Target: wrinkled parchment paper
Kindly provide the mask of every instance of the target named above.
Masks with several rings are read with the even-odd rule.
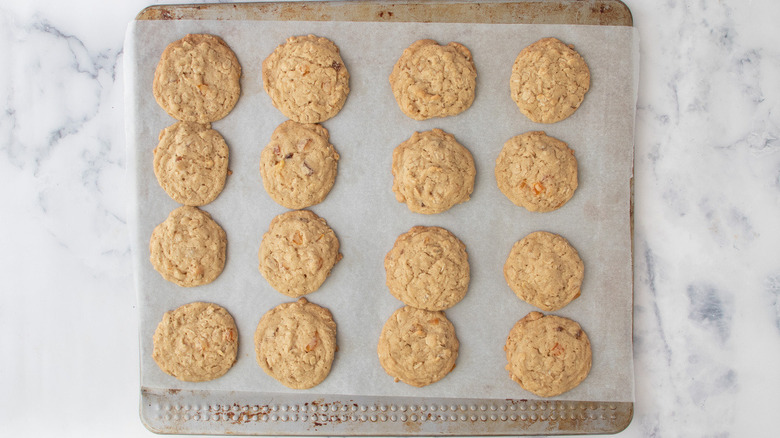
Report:
[[[134,195],[129,208],[140,315],[142,387],[298,393],[473,398],[536,398],[508,378],[503,348],[507,334],[516,321],[535,309],[517,298],[505,282],[502,269],[512,244],[532,231],[545,230],[563,235],[577,248],[586,266],[582,296],[556,314],[577,320],[592,339],[593,369],[582,385],[556,398],[566,400],[633,401],[632,331],[632,278],[629,204],[638,62],[637,35],[633,28],[601,26],[241,21],[141,21],[130,24],[127,36],[128,173]],[[263,189],[258,168],[261,149],[285,117],[273,107],[261,84],[261,61],[289,36],[313,33],[336,42],[351,76],[349,98],[339,115],[324,123],[341,158],[335,186],[324,202],[311,208],[335,229],[344,256],[321,289],[306,298],[331,310],[338,325],[339,348],[329,377],[315,389],[291,391],[264,373],[256,363],[253,342],[255,327],[264,312],[291,299],[273,290],[258,271],[257,250],[272,218],[288,210],[274,203]],[[148,242],[153,228],[178,206],[159,186],[152,171],[152,153],[161,130],[175,121],[156,104],[152,92],[153,71],[165,46],[189,33],[211,33],[221,36],[235,52],[242,66],[242,95],[235,109],[224,119],[212,124],[229,143],[231,174],[219,199],[204,207],[225,230],[228,237],[226,270],[210,285],[187,289],[165,281],[149,264]],[[392,381],[379,364],[376,351],[377,339],[387,318],[402,304],[386,290],[383,258],[398,236],[416,225],[437,225],[450,230],[467,245],[472,277],[467,297],[445,313],[455,326],[461,347],[456,369],[441,381],[420,389]],[[424,121],[411,120],[398,109],[387,80],[394,64],[406,46],[421,38],[460,42],[471,50],[478,72],[476,98],[471,108],[458,116]],[[474,156],[478,175],[471,200],[439,215],[414,214],[393,198],[391,169],[392,150],[414,132],[435,128],[452,133]],[[164,374],[151,358],[153,332],[165,311],[196,300],[220,303],[234,316],[239,330],[239,354],[236,364],[225,376],[210,382],[186,383]],[[569,144],[579,161],[579,187],[571,201],[556,212],[534,214],[514,205],[498,191],[493,172],[495,160],[506,139],[530,130],[543,130]],[[509,94],[509,79],[514,59],[524,46],[549,35],[575,46],[590,66],[593,82],[580,109],[572,117],[552,125],[534,124],[521,114]]]

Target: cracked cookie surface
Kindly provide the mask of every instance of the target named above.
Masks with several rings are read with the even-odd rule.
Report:
[[[455,205],[469,200],[474,187],[476,171],[472,154],[456,140],[454,136],[439,129],[434,129],[430,131],[416,132],[407,140],[394,149],[392,161],[392,173],[394,177],[392,189],[398,202],[405,203],[411,211],[424,214],[436,214],[447,210]]]
[[[581,286],[584,275],[584,265],[575,248],[563,237],[549,232],[539,231],[528,235],[514,244],[504,266],[504,275],[507,283],[519,298],[545,311],[559,310],[580,296]]]
[[[395,311],[384,325],[378,344],[378,355],[380,363],[387,373],[397,381],[401,381],[412,386],[421,387],[437,382],[454,369],[458,355],[459,344],[454,327],[443,312],[426,310],[405,306]]]
[[[522,388],[539,396],[550,397],[564,393],[578,386],[588,376],[592,363],[591,345],[588,336],[578,323],[569,319],[552,315],[544,315],[538,312],[531,312],[515,324],[509,334],[504,348],[508,363],[506,367],[512,380],[516,381]]]
[[[329,39],[312,35],[289,37],[285,43],[279,46],[262,63],[262,79],[264,88],[270,97],[274,106],[290,119],[302,123],[320,123],[333,117],[341,110],[349,93],[349,74],[339,53],[338,47]]]
[[[289,120],[279,125],[272,134],[271,140],[261,153],[260,170],[264,187],[273,200],[288,209],[302,209],[322,202],[330,191],[335,181],[339,156],[334,147],[329,141],[328,131],[319,124],[303,124]]]
[[[409,117],[416,120],[424,120],[436,117],[445,117],[459,114],[469,108],[473,102],[475,95],[477,73],[470,51],[464,46],[456,42],[451,42],[445,46],[439,45],[435,40],[418,40],[404,50],[394,67],[389,79],[393,93],[400,109]]]
[[[531,120],[538,123],[553,123],[566,119],[578,109],[590,87],[590,71],[587,64],[580,54],[571,47],[554,38],[544,38],[524,48],[519,54],[514,62],[510,79],[510,92],[520,111]]]
[[[150,260],[154,268],[167,280],[184,287],[191,287],[211,283],[220,275],[225,265],[227,240],[225,232],[211,217],[208,213],[195,207],[183,206],[172,211],[167,218],[154,229],[150,241]]]
[[[316,291],[325,281],[334,266],[342,257],[339,251],[339,242],[333,230],[329,227],[324,219],[307,210],[288,212],[277,216],[272,220],[268,231],[263,236],[258,255],[260,272],[273,288],[285,295],[295,298]]]
[[[513,137],[505,143],[496,161],[495,174],[497,184],[502,193],[515,204],[536,212],[548,212],[558,209],[571,199],[578,185],[577,161],[573,152],[567,144],[540,131],[532,131]]]
[[[153,337],[153,358],[161,370],[183,381],[198,382],[212,380],[225,374],[233,365],[237,356],[238,342],[237,328],[233,318],[224,308],[213,303],[195,302],[181,306],[172,311],[166,312],[157,327]]]
[[[261,368],[269,375],[288,387],[294,389],[309,389],[321,383],[329,374],[337,349],[337,326],[329,310],[309,302],[303,297],[296,302],[284,303],[270,310],[261,318],[255,333],[255,343],[256,359]]]
[[[386,283],[391,294],[408,306],[435,311],[444,310],[453,306],[463,299],[468,289],[470,277],[470,269],[465,245],[448,230],[438,227],[416,226],[398,237],[393,247],[385,256]]]
[[[232,110],[240,96],[240,84],[241,68],[237,58],[228,45],[219,37],[207,34],[188,34],[183,38],[168,45],[164,51],[156,68],[153,83],[153,94],[158,104],[171,116],[178,120],[201,123],[208,123],[222,119]]]
[[[228,172],[229,150],[224,138],[209,125],[190,122],[179,122],[161,131],[158,145],[154,150],[153,166],[155,175],[160,185],[172,199],[183,205],[192,206],[200,206],[210,203],[222,192]]]

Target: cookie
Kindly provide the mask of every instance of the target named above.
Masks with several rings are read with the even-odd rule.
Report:
[[[590,72],[586,61],[573,48],[554,38],[544,38],[526,47],[518,55],[514,63],[510,80],[510,93],[521,112],[531,120],[538,123],[554,123],[565,119],[571,115],[579,108],[590,85]]]
[[[265,189],[274,201],[289,209],[302,209],[322,202],[331,189],[335,181],[339,156],[332,144],[330,144],[328,131],[319,124],[303,124],[289,120],[276,127],[271,140],[261,153],[260,171]]]
[[[225,374],[235,362],[238,348],[238,334],[236,325],[231,315],[222,307],[212,303],[195,302],[181,306],[172,311],[166,312],[157,327],[153,337],[153,358],[162,371],[182,381],[201,382],[215,379]]]
[[[168,45],[162,54],[154,75],[153,91],[156,101],[169,115],[178,120],[204,124],[222,119],[232,110],[240,96],[240,85],[241,67],[235,54],[225,42],[217,36],[205,34],[190,34]]]
[[[457,304],[467,293],[470,277],[470,269],[465,245],[448,230],[438,227],[416,226],[398,237],[393,247],[385,256],[386,283],[392,295],[408,306],[434,311],[444,310]]]
[[[392,189],[398,201],[406,204],[411,211],[424,214],[436,214],[447,210],[457,204],[468,201],[473,190],[476,171],[471,153],[455,140],[454,136],[439,129],[434,129],[430,131],[416,132],[407,140],[394,149],[392,163],[392,173],[394,177]]]
[[[424,120],[436,117],[443,117],[457,115],[469,108],[474,100],[477,74],[471,53],[466,47],[456,42],[451,42],[444,47],[432,40],[418,40],[405,50],[395,65],[389,79],[393,93],[400,109],[409,117],[416,120]]]
[[[179,122],[160,131],[158,146],[154,150],[154,172],[159,184],[171,198],[181,204],[189,206],[202,206],[211,202],[219,195],[224,187],[228,171],[229,148],[222,136],[208,124],[201,124],[190,122]]]
[[[504,348],[508,363],[506,367],[512,380],[516,381],[522,388],[539,396],[546,397],[556,396],[568,391],[579,385],[588,376],[592,363],[591,346],[587,335],[577,323],[569,319],[552,315],[544,315],[538,312],[531,312],[515,324],[509,334]]]
[[[584,265],[575,248],[563,237],[548,232],[540,231],[529,234],[514,244],[504,266],[504,276],[507,283],[519,298],[545,311],[553,311],[561,309],[573,300],[579,297],[584,274]]]
[[[316,291],[323,283],[342,256],[339,252],[339,242],[334,232],[327,224],[325,220],[310,211],[302,210],[288,212],[275,217],[271,222],[268,232],[264,234],[259,251],[259,270],[273,288],[285,295],[295,298]]]
[[[349,74],[336,45],[328,39],[311,35],[290,37],[263,61],[262,68],[263,86],[275,107],[290,119],[302,123],[320,123],[333,117],[341,110],[349,92]]]
[[[534,212],[548,212],[558,209],[571,199],[578,185],[577,161],[572,150],[563,142],[540,131],[534,131],[515,136],[506,142],[496,161],[495,174],[498,187],[505,196],[515,204]]]
[[[394,312],[384,325],[378,344],[378,354],[380,363],[387,373],[394,378],[396,382],[401,381],[412,386],[421,387],[437,382],[454,369],[458,354],[459,344],[454,327],[443,312],[426,310],[405,306]]]
[[[303,297],[296,302],[284,303],[270,310],[261,318],[255,333],[255,348],[257,362],[266,373],[286,386],[293,389],[307,389],[316,386],[328,376],[337,348],[336,334],[337,327],[329,310],[309,302]]]
[[[150,240],[150,260],[154,268],[167,280],[184,287],[190,287],[208,284],[215,280],[221,273],[225,265],[227,240],[225,232],[211,217],[208,213],[195,207],[183,206],[172,211],[166,220],[155,227]]]

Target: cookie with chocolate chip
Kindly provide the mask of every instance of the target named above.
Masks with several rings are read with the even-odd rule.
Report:
[[[330,191],[335,181],[339,156],[334,147],[329,141],[329,132],[320,124],[304,124],[289,120],[279,125],[272,134],[271,140],[261,153],[260,170],[264,188],[274,201],[289,209],[303,209],[322,202]]]

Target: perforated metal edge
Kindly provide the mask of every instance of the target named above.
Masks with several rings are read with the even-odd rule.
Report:
[[[605,403],[585,401],[460,399],[431,399],[417,398],[320,396],[314,400],[298,395],[211,391],[159,390],[144,388],[142,392],[141,416],[147,428],[157,433],[199,434],[293,435],[538,435],[597,433],[616,433],[626,428],[633,417],[633,403]]]

